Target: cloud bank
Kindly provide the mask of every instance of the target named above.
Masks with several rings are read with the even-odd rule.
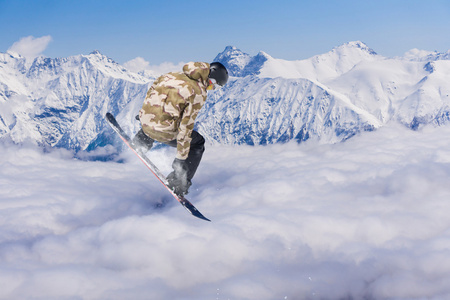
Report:
[[[23,56],[28,59],[32,59],[42,54],[42,52],[46,49],[48,45],[52,40],[51,36],[46,36],[36,38],[32,36],[24,37],[19,40],[12,45],[7,51],[15,52]]]
[[[209,146],[188,197],[212,222],[204,222],[191,216],[169,196],[143,165],[131,153],[125,152],[120,159],[126,163],[73,161],[71,152],[61,150],[43,154],[37,149],[2,146],[0,164],[0,299],[7,299],[354,299],[441,299],[450,297],[450,221],[448,217],[450,193],[450,139],[450,128],[426,128],[418,133],[400,127],[390,126],[335,145],[319,145],[314,143],[274,145],[262,147],[236,146]],[[150,152],[150,156],[167,173],[174,154],[171,148]]]
[[[147,73],[145,75],[156,77],[169,72],[177,72],[181,71],[184,64],[184,62],[180,62],[177,64],[170,62],[165,62],[158,65],[152,65],[142,57],[138,57],[124,63],[123,66],[129,70],[136,73],[143,72]]]

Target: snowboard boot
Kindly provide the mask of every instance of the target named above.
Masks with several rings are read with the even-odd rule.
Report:
[[[147,136],[141,128],[139,131],[132,140],[133,145],[139,150],[145,153],[151,149],[153,145],[154,140]]]

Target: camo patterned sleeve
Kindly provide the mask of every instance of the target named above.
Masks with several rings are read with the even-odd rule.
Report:
[[[187,101],[188,105],[184,108],[183,116],[180,123],[177,138],[177,153],[176,158],[184,160],[186,159],[189,153],[190,148],[191,136],[194,126],[195,120],[198,114],[204,103],[204,98],[202,95],[198,95],[194,94],[191,98],[193,100]]]

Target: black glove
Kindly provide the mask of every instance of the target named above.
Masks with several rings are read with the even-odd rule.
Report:
[[[168,186],[173,190],[175,194],[182,196],[187,194],[188,190],[191,185],[191,181],[187,178],[188,168],[186,161],[175,158],[173,162],[172,167],[174,171],[167,176]]]
[[[182,175],[187,176],[188,168],[187,161],[176,158],[175,158],[172,164],[172,167],[175,173],[179,175]]]

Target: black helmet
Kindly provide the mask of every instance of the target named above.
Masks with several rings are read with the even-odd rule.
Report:
[[[210,71],[209,78],[215,79],[215,80],[220,86],[224,86],[227,83],[228,79],[228,72],[224,65],[219,62],[214,62],[210,64]]]

